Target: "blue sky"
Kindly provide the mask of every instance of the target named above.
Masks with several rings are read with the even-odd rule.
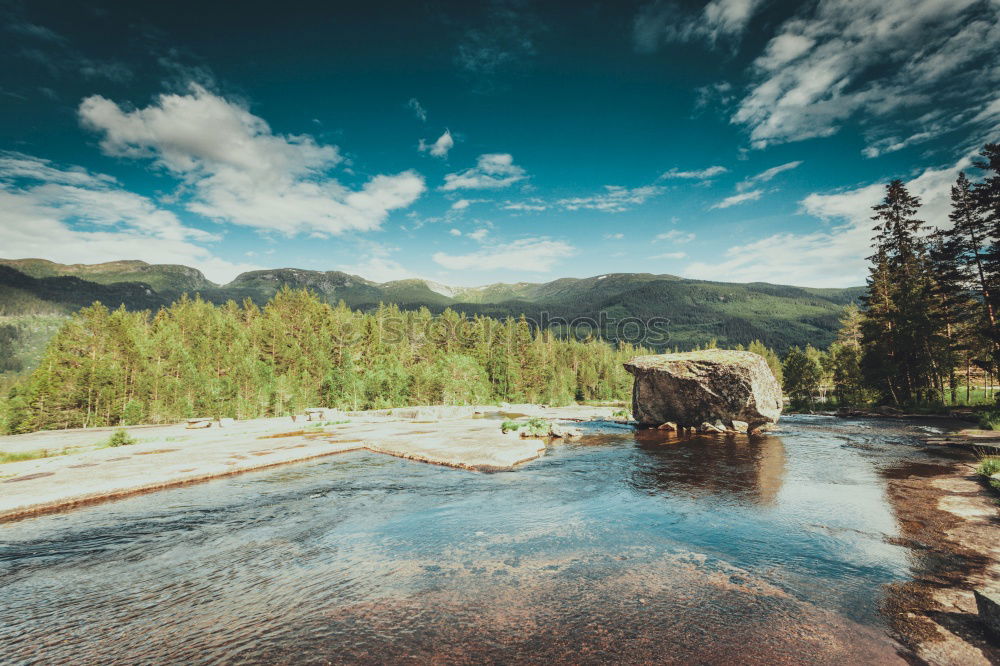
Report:
[[[698,2],[467,2],[268,3],[0,2],[0,256],[86,263],[128,258],[193,265],[221,283],[246,270],[284,266],[352,272],[376,281],[416,276],[454,285],[547,280],[615,272],[667,273],[703,279],[831,286],[862,284],[869,241],[869,210],[888,178],[903,178],[925,202],[924,217],[933,224],[946,225],[948,188],[984,142],[1000,140],[1000,4],[993,0],[818,0],[810,3],[745,0]]]

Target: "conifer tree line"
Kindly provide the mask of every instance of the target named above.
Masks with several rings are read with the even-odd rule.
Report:
[[[188,296],[157,312],[112,310],[97,303],[76,313],[50,343],[42,360],[27,380],[11,391],[3,417],[8,432],[27,432],[41,429],[173,422],[190,417],[231,417],[239,419],[297,413],[306,407],[329,407],[353,410],[429,404],[477,404],[506,402],[532,402],[560,405],[577,400],[628,400],[632,378],[624,371],[623,361],[645,351],[625,343],[615,347],[598,340],[557,339],[550,331],[535,331],[524,318],[499,320],[479,316],[467,318],[450,310],[434,317],[427,309],[406,312],[391,304],[366,313],[324,303],[313,293],[285,288],[261,308],[252,303],[216,305]]]
[[[875,403],[901,405],[954,403],[969,393],[972,372],[995,376],[1000,356],[1000,329],[996,318],[1000,302],[1000,144],[987,144],[974,162],[974,180],[962,171],[951,189],[950,219],[931,222],[921,219],[921,203],[899,179],[887,184],[883,200],[873,207],[873,243],[867,287],[861,309],[848,308],[837,340],[825,354],[813,349],[791,348],[784,361],[785,389],[794,402],[809,402],[824,383],[830,383],[840,404],[855,405]]]

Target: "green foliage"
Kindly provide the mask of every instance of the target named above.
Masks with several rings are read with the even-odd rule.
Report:
[[[377,284],[345,273],[282,269],[246,272],[225,286],[214,285],[196,270],[182,266],[151,265],[133,260],[94,265],[64,265],[41,260],[0,260],[0,315],[67,314],[98,300],[113,309],[121,305],[132,311],[165,307],[186,292],[218,305],[249,300],[261,308],[284,287],[313,290],[321,301],[333,306],[340,302],[371,313],[383,303],[393,303],[405,310],[418,310],[423,306],[440,315],[449,307],[473,315],[503,319],[525,315],[535,322],[545,320],[559,337],[585,339],[589,334],[614,343],[626,341],[661,350],[668,345],[688,350],[714,339],[723,347],[759,341],[780,351],[809,342],[824,347],[833,340],[841,308],[859,297],[861,289],[814,289],[758,283],[734,284],[682,279],[671,275],[615,274],[583,279],[565,278],[542,284],[495,285],[457,290],[452,297],[441,295],[423,280],[406,280]],[[647,321],[654,317],[668,317],[669,339],[634,340],[635,330],[617,324],[632,317]],[[594,323],[578,329],[568,324],[580,317]],[[34,360],[24,366],[31,370]]]
[[[246,418],[292,414],[314,406],[352,410],[431,404],[483,404],[527,401],[561,405],[577,399],[604,401],[628,399],[632,380],[621,365],[625,360],[646,350],[594,341],[560,340],[550,333],[533,331],[524,319],[497,320],[486,317],[466,317],[448,309],[436,316],[426,308],[407,312],[389,304],[367,313],[330,305],[308,291],[283,289],[261,308],[249,301],[218,306],[199,298],[184,297],[157,312],[112,310],[96,303],[69,318],[53,338],[33,374],[10,391],[0,407],[0,417],[6,432],[26,432],[48,428],[89,427],[171,422],[195,416]]]
[[[978,421],[981,429],[992,430],[1000,430],[1000,410],[996,409],[991,409],[978,414]]]
[[[117,447],[135,444],[137,440],[130,436],[126,430],[122,429],[117,429],[106,442],[107,447]]]
[[[988,480],[991,486],[1000,492],[1000,482],[991,478],[993,475],[1000,474],[1000,456],[992,455],[985,455],[980,457],[979,463],[976,468],[976,473]]]
[[[795,346],[786,355],[783,365],[784,385],[784,392],[790,396],[793,408],[812,408],[815,403],[815,396],[819,391],[823,377],[823,371],[820,353],[810,346],[803,350]]]
[[[532,418],[525,421],[507,420],[501,424],[501,430],[505,433],[516,431],[527,437],[545,437],[551,434],[552,424],[548,421],[541,418]]]
[[[631,412],[627,409],[621,409],[615,410],[612,414],[612,418],[631,421],[633,418]]]
[[[974,166],[983,172],[982,182],[974,183],[961,172],[951,190],[951,210],[947,224],[937,220],[938,228],[931,230],[918,218],[920,203],[899,180],[888,183],[884,200],[874,208],[875,240],[861,329],[861,370],[864,384],[879,400],[908,406],[971,403],[974,373],[987,386],[995,376],[1000,358],[1000,324],[996,318],[1000,302],[1000,144],[986,144]],[[964,379],[964,397],[959,388]],[[987,424],[995,419],[987,414]]]
[[[0,452],[0,464],[5,463],[25,461],[49,457],[50,455],[48,451],[43,449],[18,452]]]

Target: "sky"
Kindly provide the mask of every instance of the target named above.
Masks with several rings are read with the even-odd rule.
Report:
[[[666,273],[696,279],[838,287],[864,284],[872,212],[887,181],[900,177],[923,202],[922,217],[932,225],[947,226],[949,187],[984,145],[1000,140],[1000,0],[907,0],[530,2],[526,0],[365,2],[68,2],[0,0],[0,256],[85,264],[125,259],[190,265],[221,284],[248,270],[283,267],[346,271],[377,282],[414,277],[463,286],[630,272]]]

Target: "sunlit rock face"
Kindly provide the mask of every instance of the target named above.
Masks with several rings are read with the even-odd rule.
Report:
[[[633,392],[633,416],[639,423],[653,426],[672,421],[683,427],[697,427],[704,423],[721,423],[731,430],[733,421],[746,422],[751,433],[779,420],[782,404],[781,388],[763,357],[752,352],[712,349],[701,351],[671,354],[641,356],[632,359],[623,367],[635,377]]]

